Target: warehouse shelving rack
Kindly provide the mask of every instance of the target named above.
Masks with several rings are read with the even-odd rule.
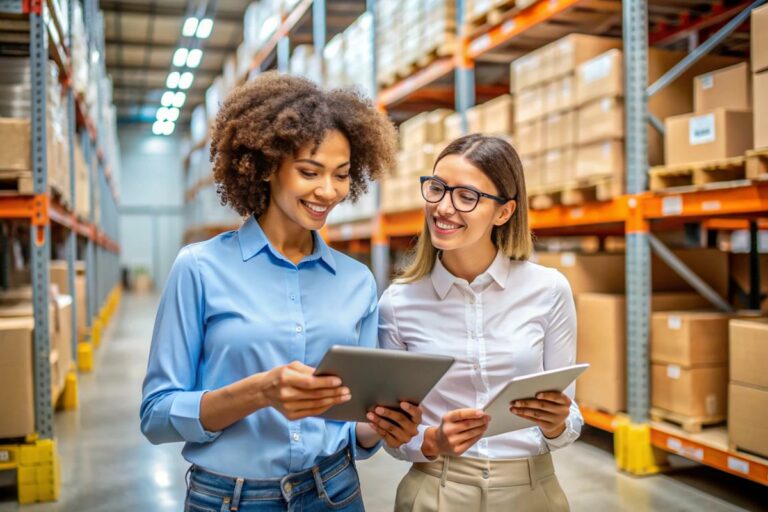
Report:
[[[35,433],[22,442],[0,443],[0,471],[16,470],[19,503],[56,500],[60,491],[59,464],[54,437],[50,363],[48,291],[52,225],[65,229],[69,288],[74,297],[78,245],[85,244],[88,336],[78,340],[76,300],[72,305],[72,353],[81,370],[92,370],[92,348],[99,343],[101,329],[114,312],[120,298],[118,229],[117,200],[110,165],[103,152],[103,130],[98,127],[81,99],[76,98],[71,86],[71,63],[68,45],[73,34],[63,31],[62,15],[57,4],[51,0],[0,0],[0,18],[12,23],[27,22],[31,73],[31,126],[33,195],[0,196],[0,218],[29,220],[34,336],[33,344]],[[82,147],[89,166],[90,214],[88,219],[79,218],[69,205],[55,198],[48,189],[47,151],[46,86],[49,57],[59,69],[59,75],[66,90],[69,145],[70,205],[76,200],[74,150],[77,125],[83,128]],[[90,44],[101,44],[99,65],[103,66],[103,23],[94,0],[84,0],[83,10]],[[77,372],[69,371],[62,400],[65,408],[77,408]],[[68,21],[74,18],[74,3],[68,3]],[[95,217],[95,206],[98,198],[100,217]],[[99,111],[96,119],[103,119]]]
[[[466,110],[474,105],[475,97],[492,95],[498,88],[475,85],[475,64],[501,48],[509,61],[533,48],[554,40],[571,31],[621,30],[625,53],[626,193],[607,202],[590,202],[575,206],[558,205],[545,210],[530,210],[530,224],[537,236],[584,235],[626,235],[627,247],[626,259],[628,340],[628,414],[614,415],[582,406],[585,423],[614,434],[617,467],[634,475],[658,473],[665,453],[674,453],[768,486],[768,460],[730,449],[722,429],[703,434],[690,434],[664,424],[649,422],[649,341],[651,246],[658,250],[661,258],[715,305],[725,306],[704,282],[667,252],[651,230],[668,229],[696,221],[712,229],[751,229],[754,238],[760,217],[768,217],[768,181],[744,181],[710,189],[679,189],[652,193],[647,190],[647,122],[662,130],[661,123],[647,112],[648,96],[670,82],[692,62],[708,52],[742,24],[751,9],[763,1],[711,2],[709,11],[688,11],[653,0],[540,0],[529,7],[509,14],[492,26],[459,35],[458,51],[452,56],[441,57],[393,85],[376,92],[376,104],[383,113],[400,109],[413,112],[415,102],[437,98],[463,115],[463,129],[467,129]],[[421,210],[393,213],[380,213],[373,219],[326,226],[321,234],[336,247],[355,253],[370,252],[375,278],[381,290],[389,283],[391,248],[408,246],[425,224]],[[277,51],[278,69],[287,69],[289,35],[311,4],[318,17],[313,26],[316,45],[325,39],[324,12],[325,1],[301,1],[295,12],[285,18],[278,32],[255,58],[251,71],[259,70],[273,52]],[[711,37],[648,89],[646,70],[648,45],[684,41],[699,31],[707,31]],[[208,226],[196,235],[209,236],[238,226]],[[463,0],[456,0],[457,27],[463,27]],[[752,301],[754,306],[757,271],[752,271]],[[365,7],[375,15],[375,0],[368,0]],[[649,5],[655,21],[649,31]],[[375,20],[371,46],[375,49],[376,27]],[[753,263],[758,256],[753,242]],[[596,16],[599,11],[607,11],[608,16]]]

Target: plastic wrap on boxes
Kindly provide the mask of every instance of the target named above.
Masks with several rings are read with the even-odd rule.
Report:
[[[325,67],[325,71],[326,85],[330,87],[342,87],[347,84],[346,70],[343,57],[345,47],[345,43],[343,34],[337,34],[328,42],[323,50],[323,56]]]
[[[223,91],[223,80],[221,76],[218,76],[214,81],[210,87],[206,90],[205,97],[205,106],[206,114],[209,120],[213,120],[218,113],[221,103],[224,98],[222,91]]]
[[[208,120],[205,105],[199,105],[193,109],[191,116],[190,128],[191,138],[194,144],[203,140],[206,136],[208,125]]]

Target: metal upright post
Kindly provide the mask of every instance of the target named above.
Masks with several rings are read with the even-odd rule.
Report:
[[[68,234],[67,246],[68,280],[69,292],[72,297],[71,314],[71,330],[72,352],[73,361],[77,364],[78,342],[76,284],[77,234],[75,230],[71,229]],[[71,76],[67,86],[67,112],[68,134],[68,151],[70,186],[70,201],[73,211],[77,202],[76,190],[75,149],[76,140],[75,101]],[[73,34],[74,2],[70,1],[68,7],[69,46],[71,50]]]
[[[381,212],[381,187],[376,187],[376,214],[371,242],[371,264],[379,295],[383,293],[390,281],[390,262],[391,258],[389,240],[383,233],[383,216]],[[378,93],[377,76],[378,62],[376,50],[377,28],[376,0],[366,0],[366,9],[371,17],[370,47],[373,60],[371,74],[371,92],[373,99],[377,97]]]
[[[459,44],[457,49],[455,75],[455,109],[461,116],[461,121],[462,131],[465,135],[469,130],[467,115],[467,110],[473,106],[475,102],[475,81],[474,62],[467,55],[466,47],[467,43],[467,39],[463,31],[465,10],[464,5],[464,0],[456,0],[456,17],[457,29],[459,32]]]
[[[315,55],[320,59],[321,69],[321,77],[324,82],[325,77],[324,60],[322,57],[324,47],[326,43],[327,34],[326,29],[326,0],[314,0],[312,7],[312,19],[313,43]],[[367,8],[371,9],[370,7],[367,1]]]
[[[51,439],[53,435],[53,409],[51,401],[51,380],[49,322],[49,292],[50,230],[49,223],[37,224],[33,221],[31,226],[30,247],[31,258],[34,325],[34,348],[35,428],[38,435],[44,439]],[[47,168],[47,129],[46,108],[48,61],[47,35],[43,15],[44,6],[41,2],[37,4],[39,11],[29,12],[30,39],[31,113],[31,131],[33,178],[33,187],[35,195],[45,197],[48,191]]]

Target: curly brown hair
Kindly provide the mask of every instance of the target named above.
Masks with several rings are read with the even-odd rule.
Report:
[[[210,155],[213,166],[213,173],[222,204],[228,205],[243,216],[264,214],[269,204],[270,188],[267,179],[277,171],[286,156],[295,156],[302,145],[311,142],[317,148],[329,130],[338,130],[348,139],[351,151],[350,166],[350,200],[354,201],[367,190],[368,183],[394,167],[397,141],[395,129],[388,119],[374,109],[372,102],[353,89],[324,90],[307,79],[271,72],[260,75],[232,91],[223,102],[212,131]]]

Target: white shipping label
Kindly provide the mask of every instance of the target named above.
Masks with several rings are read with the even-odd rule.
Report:
[[[683,209],[683,201],[682,196],[676,195],[678,196],[667,196],[662,199],[662,213],[665,215],[676,215],[682,213]]]
[[[607,112],[611,110],[612,105],[613,101],[609,98],[604,98],[601,102],[601,108],[603,112]]]
[[[8,462],[10,459],[10,451],[6,450],[0,450],[0,462]]]
[[[585,83],[590,83],[602,79],[603,79],[609,75],[611,70],[611,54],[605,54],[603,55],[583,64],[581,68],[581,77]]]
[[[571,267],[575,266],[576,261],[576,257],[574,253],[567,252],[561,254],[560,262],[562,267]]]
[[[689,145],[700,145],[714,142],[716,139],[715,118],[715,114],[708,114],[694,117],[689,120]]]
[[[709,89],[713,88],[714,82],[713,77],[711,73],[706,74],[700,77],[702,88],[706,90]]]
[[[680,316],[676,315],[670,315],[668,319],[668,328],[671,330],[680,330],[682,325],[682,320]]]
[[[716,414],[718,402],[716,394],[711,394],[706,397],[705,402],[705,407],[707,414],[712,415]]]
[[[681,374],[681,370],[680,366],[676,365],[668,365],[667,368],[667,374],[668,378],[675,379],[679,379]]]
[[[729,469],[745,474],[749,474],[750,466],[749,462],[730,456],[729,456],[727,460],[727,464]]]

